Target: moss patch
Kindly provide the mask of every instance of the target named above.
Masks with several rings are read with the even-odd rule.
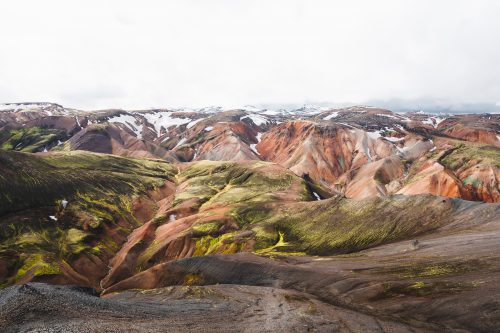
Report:
[[[34,276],[52,275],[56,275],[61,273],[60,267],[51,260],[47,260],[47,256],[40,253],[36,253],[38,254],[33,254],[24,260],[22,265],[17,272],[16,280],[18,280],[28,273],[32,274]]]
[[[440,163],[444,165],[448,168],[455,171],[464,166],[481,163],[499,168],[500,166],[500,148],[489,145],[485,145],[468,142],[466,143],[462,143],[456,144],[454,148],[440,159]]]
[[[59,264],[66,262],[70,264],[82,255],[96,255],[106,261],[116,252],[129,233],[139,225],[132,211],[132,199],[164,184],[166,180],[174,177],[177,170],[168,163],[161,161],[131,159],[101,154],[73,152],[42,156],[0,150],[0,215],[2,219],[0,225],[0,258],[28,258],[19,260],[17,272],[0,283],[6,285],[7,281],[18,280],[26,274],[59,274]],[[63,198],[68,202],[65,208],[61,205]]]
[[[53,145],[57,144],[58,140],[63,141],[67,139],[66,131],[62,130],[38,127],[29,127],[31,128],[7,129],[0,130],[0,146],[2,149],[19,151],[24,152],[39,152]]]

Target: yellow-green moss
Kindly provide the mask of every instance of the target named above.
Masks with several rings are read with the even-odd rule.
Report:
[[[53,262],[47,262],[43,254],[37,253],[31,255],[23,261],[23,265],[19,268],[16,274],[16,281],[22,278],[25,274],[29,272],[35,276],[50,275],[54,275],[61,274],[61,270],[59,266]]]
[[[192,230],[195,235],[200,234],[211,234],[217,232],[220,228],[221,225],[220,222],[206,222],[208,223],[203,223],[197,224],[192,227]]]
[[[442,158],[440,160],[441,163],[452,170],[456,170],[463,166],[469,165],[471,163],[477,164],[480,163],[498,168],[500,167],[500,148],[494,146],[481,144],[470,142],[457,142],[452,150]]]

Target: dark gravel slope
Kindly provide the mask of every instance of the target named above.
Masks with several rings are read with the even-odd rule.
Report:
[[[16,332],[101,332],[297,332],[419,332],[403,325],[389,322],[320,302],[310,295],[288,290],[266,287],[231,285],[202,286],[196,287],[179,286],[143,291],[129,291],[100,298],[90,289],[67,286],[58,286],[35,283],[10,287],[0,292],[0,331],[5,333]]]

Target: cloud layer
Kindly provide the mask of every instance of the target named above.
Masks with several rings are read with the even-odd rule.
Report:
[[[500,1],[422,0],[343,1],[271,0],[192,0],[164,1],[92,0],[80,1],[54,0],[36,1],[17,0],[0,2],[0,102],[33,101],[51,101],[74,107],[87,109],[112,107],[135,108],[170,106],[189,106],[324,102],[347,103],[363,103],[368,101],[423,100],[439,103],[477,103],[494,104],[500,101]]]

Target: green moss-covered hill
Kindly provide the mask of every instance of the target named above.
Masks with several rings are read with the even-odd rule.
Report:
[[[68,135],[65,130],[33,126],[35,127],[17,128],[4,128],[0,130],[0,148],[7,150],[10,150],[26,152],[41,152],[45,149],[58,144],[67,139]]]
[[[107,262],[114,254],[130,232],[142,223],[134,210],[133,204],[134,198],[139,197],[161,186],[168,180],[174,177],[176,169],[166,162],[123,158],[114,156],[84,152],[74,152],[41,156],[0,150],[0,283],[7,284],[33,278],[35,276],[56,276],[63,273],[74,277],[74,282],[93,285],[105,272]],[[79,271],[71,266],[75,261],[84,269]]]
[[[156,227],[169,226],[171,214],[179,220],[187,218],[195,222],[187,230],[197,247],[195,256],[220,251],[234,252],[253,249],[246,241],[253,237],[241,237],[236,235],[239,230],[278,203],[312,200],[306,182],[292,173],[271,163],[256,162],[240,163],[205,161],[179,166],[156,160],[124,158],[110,155],[76,151],[36,155],[0,150],[0,283],[4,285],[32,280],[89,285],[99,288],[100,281],[108,272],[108,265],[133,231],[148,222]],[[157,244],[152,237],[144,237],[140,241],[145,250],[140,259],[147,262],[153,255],[155,260],[164,260],[156,255]],[[277,234],[258,232],[266,237],[268,244],[274,243]],[[175,238],[184,236],[185,230],[174,234]]]
[[[283,167],[267,162],[222,162],[202,161],[175,165],[157,160],[124,158],[111,155],[74,151],[38,155],[0,150],[0,284],[7,285],[31,280],[86,285],[99,289],[106,288],[160,263],[187,257],[248,252],[261,254],[328,255],[351,253],[382,244],[435,232],[460,220],[467,220],[467,214],[474,214],[476,221],[481,221],[481,214],[490,218],[498,213],[498,206],[430,196],[399,196],[353,200],[337,197],[317,201],[313,194],[320,186],[304,180]]]

